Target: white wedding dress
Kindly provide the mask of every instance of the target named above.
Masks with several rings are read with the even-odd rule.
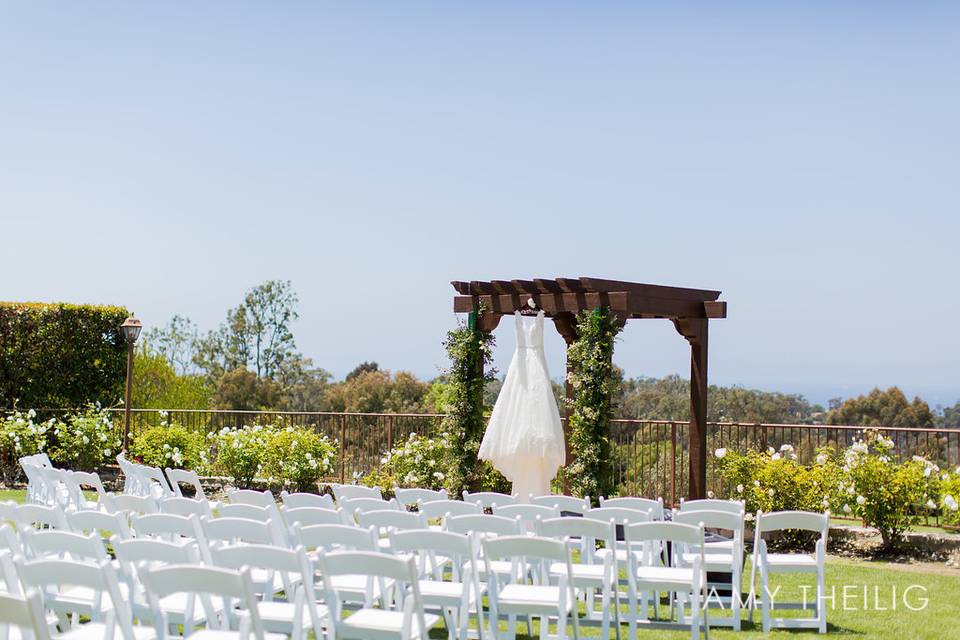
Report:
[[[519,312],[515,313],[517,345],[503,386],[498,396],[479,450],[478,458],[490,461],[513,485],[513,492],[525,503],[530,495],[536,496],[550,494],[550,483],[565,460],[564,436],[557,403],[553,394],[543,348],[543,334],[544,314],[540,311],[533,322],[525,322]]]

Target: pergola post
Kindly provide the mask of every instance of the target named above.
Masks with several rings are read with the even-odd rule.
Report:
[[[689,450],[689,472],[688,499],[701,499],[706,497],[707,427],[708,363],[708,318],[691,318],[674,321],[677,331],[690,343],[691,353],[690,397]]]

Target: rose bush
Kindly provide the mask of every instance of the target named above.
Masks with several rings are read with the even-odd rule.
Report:
[[[206,469],[208,460],[206,439],[203,434],[192,431],[178,424],[170,424],[151,427],[138,434],[132,442],[131,451],[133,458],[147,465],[163,468],[189,469],[202,472]]]
[[[120,435],[114,424],[110,414],[96,405],[90,405],[81,413],[69,415],[62,421],[55,422],[53,431],[54,439],[50,446],[50,458],[59,465],[73,470],[94,471],[104,464],[113,462],[120,449]]]

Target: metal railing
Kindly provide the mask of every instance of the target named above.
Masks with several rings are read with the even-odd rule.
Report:
[[[340,454],[333,480],[349,481],[356,475],[377,469],[385,452],[414,433],[422,435],[438,435],[443,414],[396,414],[262,411],[183,410],[159,410],[133,409],[131,417],[131,431],[134,436],[143,429],[165,423],[174,423],[205,432],[257,423],[273,423],[312,428],[340,442]],[[802,463],[812,461],[821,447],[847,447],[867,428],[877,429],[894,442],[893,455],[899,462],[920,454],[950,471],[960,464],[960,430],[793,424],[727,423],[710,422],[707,430],[708,490],[718,491],[722,488],[713,470],[715,449],[748,450],[778,449],[785,444],[791,444]],[[644,420],[612,420],[610,433],[612,474],[619,493],[625,495],[661,496],[674,505],[687,493],[689,474],[688,422],[679,421]],[[123,419],[123,409],[112,410],[119,430]],[[65,410],[43,411],[43,417],[64,414]]]

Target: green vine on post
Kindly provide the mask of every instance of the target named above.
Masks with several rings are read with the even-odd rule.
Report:
[[[565,470],[570,490],[575,496],[590,496],[595,502],[599,496],[608,496],[613,492],[610,459],[609,423],[613,416],[613,398],[617,388],[612,361],[615,340],[622,327],[607,308],[598,308],[590,312],[581,312],[577,317],[577,338],[567,349],[567,359],[572,369],[568,379],[575,393],[570,404],[572,410],[569,420],[569,444],[574,460]]]
[[[464,490],[473,488],[481,482],[482,468],[477,456],[485,428],[484,401],[484,390],[487,383],[495,378],[495,370],[489,367],[492,360],[492,349],[495,342],[494,336],[478,328],[478,320],[483,311],[482,307],[478,314],[471,313],[466,324],[461,323],[457,329],[448,332],[444,345],[451,362],[447,375],[450,388],[450,409],[443,421],[442,427],[450,456],[447,486],[452,495],[458,495]]]

